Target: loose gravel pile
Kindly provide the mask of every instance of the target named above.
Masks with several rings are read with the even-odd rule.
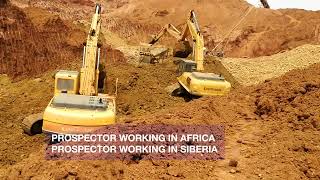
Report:
[[[251,85],[258,84],[272,78],[280,76],[294,69],[304,69],[313,64],[320,62],[320,45],[305,45],[289,51],[285,52],[271,56],[266,56],[252,59],[236,58],[227,58],[220,61],[225,67],[235,78],[240,84],[246,86]]]

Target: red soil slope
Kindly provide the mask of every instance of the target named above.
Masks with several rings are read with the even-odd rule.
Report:
[[[42,15],[43,20],[43,24],[35,26],[28,16],[19,9],[8,4],[7,6],[0,8],[0,44],[1,48],[0,55],[0,73],[5,73],[12,77],[18,77],[34,75],[38,75],[50,69],[53,69],[59,65],[72,61],[80,55],[79,46],[76,46],[68,41],[72,34],[76,32],[81,35],[81,30],[75,31],[71,28],[57,16],[49,16]]]

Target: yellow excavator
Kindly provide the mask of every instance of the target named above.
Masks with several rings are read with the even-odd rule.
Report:
[[[196,96],[211,96],[224,95],[228,93],[231,89],[231,85],[222,75],[218,75],[213,73],[204,73],[204,68],[203,64],[204,60],[204,40],[202,35],[200,29],[196,16],[195,12],[192,10],[189,17],[187,18],[187,22],[184,29],[181,34],[172,24],[167,25],[156,35],[153,38],[150,42],[150,44],[154,44],[156,42],[167,32],[178,39],[178,41],[187,42],[187,37],[191,36],[193,44],[192,51],[192,61],[184,58],[179,58],[175,61],[178,65],[177,74],[178,75],[177,79],[179,84],[179,88],[172,88],[171,90],[174,95],[185,94]]]
[[[76,71],[59,70],[55,75],[55,83],[54,96],[49,103],[43,114],[36,114],[25,118],[22,124],[23,129],[26,133],[31,135],[43,132],[52,133],[70,134],[71,133],[88,133],[107,125],[115,124],[116,110],[115,96],[99,93],[98,84],[101,79],[99,79],[100,50],[98,41],[101,25],[101,6],[97,3],[95,10],[95,14],[93,15],[92,22],[83,53],[83,63],[80,72]]]

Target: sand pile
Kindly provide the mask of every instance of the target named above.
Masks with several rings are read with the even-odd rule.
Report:
[[[305,45],[292,50],[270,56],[266,56],[252,59],[244,58],[227,58],[221,60],[222,65],[235,77],[236,81],[243,85],[251,85],[261,83],[269,79],[280,76],[291,70],[296,69],[303,69],[315,63],[319,63],[320,59],[320,46]]]

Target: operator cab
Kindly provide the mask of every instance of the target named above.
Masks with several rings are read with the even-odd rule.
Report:
[[[60,70],[55,75],[55,91],[54,89],[55,94],[63,93],[68,94],[78,94],[79,90],[79,73],[78,71],[74,71]]]
[[[196,61],[195,63],[194,61],[180,58],[175,60],[179,63],[178,64],[177,75],[180,76],[185,72],[195,72],[197,67]]]

